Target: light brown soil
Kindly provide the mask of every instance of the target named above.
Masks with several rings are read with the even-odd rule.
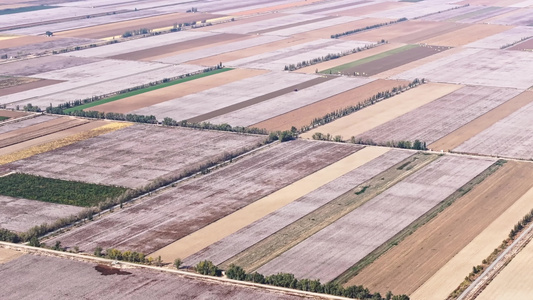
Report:
[[[512,26],[497,25],[489,24],[474,24],[457,30],[428,39],[422,41],[421,43],[424,43],[432,45],[444,46],[457,47],[465,45],[476,41],[484,38],[513,28]]]
[[[0,49],[12,48],[24,46],[29,45],[50,41],[50,38],[45,36],[22,36],[14,38],[5,40],[0,40]]]
[[[156,47],[151,48],[108,57],[108,58],[113,59],[136,60],[141,60],[157,56],[165,55],[169,53],[173,53],[185,51],[189,51],[195,48],[205,46],[210,46],[216,43],[222,43],[227,42],[241,38],[246,36],[239,34],[220,34],[218,35],[195,39],[188,41],[175,43],[173,44]]]
[[[101,25],[66,31],[54,33],[54,36],[65,37],[94,38],[93,39],[103,38],[121,35],[126,31],[137,30],[141,28],[155,29],[163,27],[171,26],[175,23],[181,23],[206,20],[223,16],[204,13],[197,13],[193,14],[183,13],[174,13],[170,14],[157,16],[108,24]]]
[[[259,14],[269,12],[276,12],[279,10],[294,7],[312,4],[313,3],[322,1],[324,0],[306,0],[302,1],[296,2],[291,3],[278,5],[256,9],[233,13],[232,15],[239,16],[246,15]]]
[[[508,50],[522,50],[533,51],[533,38],[529,39],[516,45],[512,47],[507,49]]]
[[[327,27],[315,30],[300,33],[296,35],[297,37],[318,39],[322,38],[327,39],[331,37],[331,35],[344,32],[351,29],[363,28],[364,27],[382,23],[389,22],[389,19],[371,18],[365,18],[363,19],[349,22],[337,25]],[[360,40],[362,41],[376,42],[378,39],[364,40]]]
[[[325,17],[309,20],[291,24],[275,27],[257,31],[247,33],[254,35],[258,35],[266,33],[285,29],[303,25],[311,24],[316,22],[328,20],[334,18],[331,16],[325,16]]]
[[[430,102],[448,94],[462,87],[458,85],[435,83],[428,83],[385,100],[327,124],[316,128],[301,135],[301,137],[310,139],[314,133],[319,132],[324,134],[328,133],[333,136],[340,135],[348,140],[351,136],[356,136],[391,120]]]
[[[41,80],[37,78],[23,77],[8,77],[0,76],[0,92],[2,92],[2,90],[7,88],[25,84]]]
[[[169,245],[149,255],[155,257],[161,255],[164,261],[172,262],[177,258],[185,258],[258,220],[267,215],[288,204],[330,182],[356,168],[389,151],[389,149],[383,148],[368,147],[361,150],[283,188],[237,211]]]
[[[214,26],[208,26],[195,29],[197,31],[208,31],[217,30],[238,25],[240,25],[267,20],[284,16],[287,14],[278,13],[274,13],[276,14],[266,14],[250,17],[240,18],[235,20],[213,25]]]
[[[8,117],[11,119],[13,119],[21,117],[28,115],[28,113],[20,111],[2,110],[0,110],[0,116],[7,117]]]
[[[373,13],[396,8],[412,5],[412,3],[404,2],[382,2],[384,3],[379,3],[360,7],[349,9],[343,11],[335,12],[335,14],[346,16],[362,16]]]
[[[304,107],[250,126],[251,127],[264,128],[269,131],[286,130],[290,130],[292,126],[299,128],[306,125],[309,125],[314,118],[323,116],[328,113],[351,106],[363,101],[379,92],[390,90],[395,87],[409,83],[407,81],[385,80],[380,79],[366,84],[362,86],[331,97]]]
[[[106,112],[125,113],[153,105],[163,102],[199,92],[226,84],[262,74],[268,72],[264,70],[254,70],[236,69],[229,71],[205,77],[182,83],[168,87],[126,98],[96,106],[92,107],[91,110],[101,111]]]
[[[488,128],[495,123],[511,114],[522,107],[533,101],[533,92],[529,91],[526,91],[511,99],[478,118],[458,129],[446,136],[429,145],[428,148],[438,151],[442,150],[446,151],[451,150],[457,147],[467,140]]]
[[[454,4],[457,5],[464,5],[468,4],[473,5],[478,5],[497,6],[501,6],[503,7],[523,2],[523,0],[467,0],[456,3]]]
[[[19,251],[13,250],[8,249],[0,247],[0,264],[6,263],[15,259],[23,255],[24,255],[24,253]]]
[[[13,86],[7,87],[0,87],[0,96],[3,96],[21,92],[42,87],[51,85],[59,83],[64,81],[54,80],[43,79],[31,78],[27,78],[29,79],[33,79],[28,81],[18,83]]]
[[[434,274],[479,234],[496,218],[506,210],[526,192],[533,186],[533,182],[515,179],[520,178],[531,178],[533,174],[533,164],[510,161],[463,197],[457,200],[454,204],[389,251],[348,282],[347,285],[361,284],[375,292],[385,293],[389,290],[396,294],[411,294]],[[472,262],[473,266],[478,262]]]

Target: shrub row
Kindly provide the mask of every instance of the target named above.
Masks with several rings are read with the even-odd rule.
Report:
[[[388,22],[371,25],[365,27],[352,30],[346,31],[342,33],[334,34],[333,33],[330,38],[337,39],[340,37],[349,35],[372,29],[378,28],[384,26],[390,25],[408,20],[408,19],[404,17],[397,20]]]

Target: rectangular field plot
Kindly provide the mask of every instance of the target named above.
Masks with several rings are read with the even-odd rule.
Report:
[[[311,20],[323,18],[323,16],[310,15],[302,14],[293,14],[289,15],[283,15],[277,18],[270,19],[258,21],[251,23],[236,25],[219,29],[215,27],[209,31],[213,32],[232,33],[245,34],[277,27],[298,23]]]
[[[207,131],[196,131],[178,128],[165,128],[153,126],[137,125],[93,138],[9,164],[0,167],[2,171],[11,170],[47,177],[101,184],[123,186],[133,188],[141,187],[161,176],[172,176],[177,175],[191,168],[196,168],[201,164],[211,161],[220,161],[223,157],[224,153],[238,151],[244,148],[251,148],[265,139],[261,136],[256,136]]]
[[[531,117],[533,112],[533,103],[530,103],[507,117],[499,121],[487,129],[463,143],[458,147],[454,149],[454,151],[494,156],[498,156],[525,159],[533,159],[533,118]]]
[[[185,120],[197,117],[213,111],[219,110],[248,100],[281,90],[285,88],[311,80],[316,79],[318,76],[283,72],[271,72],[224,85],[200,92],[154,105],[134,111],[131,113],[147,115],[155,115],[159,120],[168,117],[178,121]],[[273,93],[271,97],[276,97]],[[280,94],[285,94],[285,91]]]
[[[42,57],[18,61],[2,65],[1,75],[20,76],[29,76],[42,73],[84,65],[98,61],[100,59],[88,58],[83,58],[59,56],[46,56]]]
[[[55,50],[59,50],[72,47],[86,45],[91,44],[98,41],[96,40],[89,39],[71,38],[53,38],[52,40],[40,42],[36,42],[40,39],[33,39],[35,40],[24,45],[7,48],[0,49],[0,56],[6,55],[9,57],[18,57],[28,55],[37,55],[45,53],[49,51]],[[19,39],[15,39],[11,40],[8,40],[8,44],[12,42],[15,43]]]
[[[184,262],[188,265],[194,265],[199,261],[207,259],[218,265],[288,225],[296,221],[325,204],[349,191],[355,187],[393,166],[413,154],[407,151],[392,150],[376,158],[315,190],[287,205],[264,217],[189,257]]]
[[[473,87],[467,86],[401,116],[397,118],[357,136],[355,140],[370,141],[380,144],[384,144],[395,141],[413,141],[416,139],[429,144],[439,139],[464,125],[512,98],[521,92],[515,89],[506,89],[483,87]]]
[[[526,89],[532,86],[533,78],[533,72],[529,72],[533,67],[533,56],[526,52],[468,48],[454,55],[437,60],[394,76],[395,79],[404,79],[425,78],[432,81],[473,85]],[[513,77],[508,75],[513,73]]]
[[[51,115],[39,115],[37,116],[31,117],[27,119],[18,121],[19,122],[12,122],[4,124],[0,124],[0,134],[4,134],[13,131],[24,128],[41,123],[47,122],[58,118],[57,116]]]
[[[82,211],[82,207],[43,202],[34,200],[30,200],[5,196],[0,196],[0,206],[3,208],[0,211],[0,227],[11,231],[22,232],[26,232],[31,228],[46,223],[52,223],[58,219],[74,215]]]
[[[76,299],[123,299],[126,294],[132,299],[148,299],[154,297],[161,300],[182,299],[230,299],[243,300],[247,299],[266,300],[282,299],[287,300],[302,300],[306,298],[263,289],[232,285],[188,278],[173,274],[143,269],[132,268],[127,270],[115,268],[109,266],[69,259],[47,256],[41,256],[28,254],[5,263],[0,263],[0,274],[7,280],[3,280],[1,290],[3,294],[2,298],[6,300],[31,299],[69,298]],[[35,287],[31,289],[24,288],[25,284]]]
[[[321,29],[325,27],[329,27],[333,26],[347,23],[355,21],[361,18],[345,16],[340,17],[332,18],[325,20],[314,22],[308,24],[296,26],[288,28],[268,32],[267,35],[286,36],[290,36],[299,34],[314,30]]]
[[[498,17],[488,20],[489,23],[494,24],[508,25],[523,26],[529,26],[533,25],[533,8],[521,8],[523,9],[516,10],[502,16]]]
[[[319,279],[323,282],[331,281],[415,220],[424,214],[492,164],[492,160],[486,160],[460,157],[444,156],[395,185],[363,205],[276,258],[266,264],[257,270],[260,274],[274,274],[280,272],[286,272],[294,274],[298,278],[310,278]]]
[[[508,30],[485,38],[469,44],[465,45],[465,47],[481,48],[492,49],[499,49],[508,45],[511,45],[516,43],[522,39],[529,37],[533,37],[533,27],[520,26]],[[513,47],[508,49],[517,50],[523,50],[521,49],[515,49]]]
[[[404,6],[388,10],[375,12],[365,15],[367,17],[387,18],[394,19],[406,18],[410,19],[417,18],[442,11],[444,11],[459,6],[454,4],[449,4],[442,1],[444,3],[438,3],[426,1],[420,1],[408,6]]]
[[[322,100],[363,85],[371,81],[370,79],[362,78],[346,78],[338,77],[313,86],[264,101],[260,103],[225,114],[206,121],[216,124],[221,124],[226,123],[235,126],[241,126],[246,127],[299,108]]]
[[[77,246],[84,251],[91,251],[98,246],[134,250],[150,253],[192,233],[201,228],[259,199],[331,164],[359,150],[359,146],[344,144],[302,141],[297,140],[280,144],[255,154],[205,176],[190,181],[115,213],[57,237],[51,243],[57,240],[70,247]]]

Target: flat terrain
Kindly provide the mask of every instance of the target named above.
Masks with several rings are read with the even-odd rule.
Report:
[[[230,153],[246,148],[252,148],[265,139],[261,136],[245,135],[211,131],[194,132],[188,129],[137,125],[108,134],[86,140],[1,167],[4,171],[9,170],[58,179],[80,181],[91,183],[123,186],[133,188],[141,187],[161,176],[176,176],[189,169],[195,169],[200,165],[211,161],[215,162],[223,159],[224,153]]]
[[[6,263],[19,257],[23,255],[23,253],[15,250],[6,249],[4,248],[0,248],[0,265]]]
[[[351,145],[303,141],[294,141],[275,146],[208,175],[167,190],[130,207],[54,238],[51,243],[57,240],[69,247],[79,246],[82,251],[91,251],[98,246],[134,250],[151,253],[187,235],[260,199],[265,196],[331,164],[357,151],[360,147]],[[322,155],[327,152],[327,156]]]
[[[531,182],[516,180],[516,178],[527,178],[533,176],[533,165],[528,163],[521,163],[510,161],[464,196],[456,200],[454,204],[382,256],[347,283],[346,285],[361,284],[373,291],[384,293],[390,290],[394,293],[412,294],[421,284],[425,282],[446,263],[485,229],[496,218],[502,214],[533,186]],[[471,262],[472,266],[480,262]]]
[[[319,132],[325,134],[329,133],[334,136],[341,135],[346,141],[352,136],[360,134],[396,118],[421,106],[453,92],[462,87],[458,85],[454,85],[433,83],[428,83],[415,88],[385,100],[327,124],[313,129],[301,135],[304,138],[311,138],[314,133]]]
[[[462,46],[476,41],[505,31],[510,29],[513,27],[504,26],[500,25],[480,24],[475,24],[456,30],[452,32],[443,34],[433,38],[427,39],[420,42],[431,45],[455,47]]]
[[[28,254],[0,265],[0,276],[11,279],[5,280],[0,288],[4,299],[21,299],[52,298],[57,297],[95,299],[105,297],[109,299],[124,299],[124,295],[136,299],[144,299],[154,297],[161,299],[187,299],[198,298],[211,299],[215,298],[248,299],[252,297],[259,300],[276,299],[285,299],[290,300],[302,298],[264,290],[194,279],[183,276],[143,269],[116,269],[110,266],[54,257],[32,255]],[[36,287],[31,289],[22,288],[25,284]],[[0,251],[5,252],[3,247]]]

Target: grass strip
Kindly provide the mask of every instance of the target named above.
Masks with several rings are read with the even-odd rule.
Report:
[[[67,109],[63,111],[68,114],[70,112],[77,110],[82,110],[103,104],[111,102],[133,96],[156,90],[163,88],[205,77],[221,73],[228,71],[233,70],[232,68],[224,68],[198,74],[183,78],[178,79],[160,84],[124,93],[120,94],[110,97]]]
[[[421,227],[430,221],[452,204],[458,199],[462,197],[500,168],[506,161],[499,160],[446,198],[446,199],[422,216],[416,220],[393,237],[372,252],[338,277],[333,281],[340,284],[344,284],[349,281],[367,266],[376,260],[385,253],[398,244]]]
[[[8,119],[10,118],[5,116],[4,116],[0,116],[0,121],[4,121]]]
[[[31,6],[15,8],[10,9],[6,9],[0,10],[0,15],[5,15],[18,13],[35,11],[40,10],[56,8],[58,6],[47,6],[42,5],[38,6]]]
[[[324,74],[332,74],[343,71],[345,69],[351,68],[362,64],[367,63],[374,61],[396,54],[418,47],[420,45],[413,44],[411,45],[407,45],[397,48],[381,53],[368,57],[361,59],[325,70],[320,72]]]
[[[0,194],[12,197],[29,199],[47,202],[87,207],[94,206],[106,199],[116,197],[128,190],[122,187],[108,186],[72,181],[68,181],[19,173],[15,173],[0,178]]]

